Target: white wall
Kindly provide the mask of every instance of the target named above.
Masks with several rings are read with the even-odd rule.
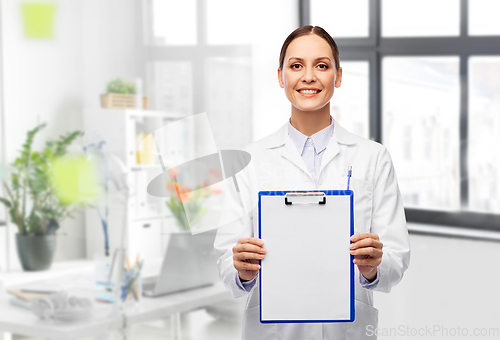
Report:
[[[7,161],[12,161],[17,155],[19,147],[23,143],[26,131],[40,122],[48,122],[48,128],[42,131],[35,142],[40,147],[48,136],[54,137],[69,130],[79,129],[82,124],[81,114],[82,100],[82,74],[81,70],[82,60],[81,1],[75,0],[70,2],[59,0],[53,2],[57,4],[55,23],[55,34],[52,40],[31,40],[24,37],[21,15],[21,0],[12,1],[3,1],[2,25],[3,29],[4,63],[4,88]]]
[[[21,0],[2,1],[2,12],[1,16],[4,69],[3,77],[4,89],[5,144],[7,163],[16,157],[28,130],[41,122],[47,122],[47,128],[38,135],[34,144],[36,149],[42,147],[47,138],[55,138],[69,131],[83,129],[83,107],[97,107],[99,103],[98,95],[103,92],[108,81],[118,76],[136,78],[135,46],[136,42],[136,7],[140,3],[133,0],[73,0],[69,1],[52,0],[57,6],[55,18],[55,31],[54,38],[49,40],[36,40],[26,39],[24,35],[21,14]],[[58,245],[55,260],[81,258],[85,256],[84,219],[83,213],[76,213],[74,220],[63,220],[58,235]],[[16,225],[10,225],[10,256],[12,267],[19,267],[14,240]],[[81,152],[82,140],[73,148],[75,152]]]
[[[138,66],[138,49],[137,49],[140,1],[132,0],[84,0],[82,9],[83,23],[83,34],[82,38],[83,46],[83,96],[85,108],[100,108],[99,95],[105,92],[107,83],[111,80],[119,77],[125,80],[133,81],[139,74],[141,70]]]
[[[0,167],[4,166],[5,160],[4,140],[5,136],[3,109],[3,88],[2,84],[3,66],[3,62],[2,60],[3,54],[2,50],[3,42],[1,38],[2,34],[2,27],[0,23]],[[7,265],[6,261],[7,257],[7,251],[8,247],[3,246],[7,244],[7,227],[0,227],[0,271],[2,271]],[[6,220],[6,216],[7,212],[4,206],[0,204],[0,220]],[[0,194],[3,198],[3,188],[0,184]],[[2,3],[0,1],[0,19],[1,17],[2,7]],[[0,170],[0,181],[2,174]]]
[[[6,157],[9,164],[16,157],[25,138],[26,132],[40,122],[47,122],[47,128],[38,135],[34,144],[39,149],[47,138],[54,138],[68,131],[81,128],[82,122],[81,112],[82,106],[82,50],[81,1],[52,1],[57,5],[55,21],[55,31],[54,38],[49,40],[31,40],[24,37],[20,0],[3,1],[2,17],[4,72],[4,110],[6,134]],[[63,221],[60,235],[58,239],[57,259],[80,257],[84,248],[82,215],[78,214],[74,220]],[[17,266],[17,255],[13,235],[16,231],[16,226],[10,225],[11,237],[10,256],[14,267]]]
[[[498,319],[498,308],[500,297],[492,283],[500,281],[500,272],[493,270],[490,262],[484,260],[498,256],[499,242],[454,238],[453,237],[410,234],[411,252],[410,265],[401,282],[388,293],[374,292],[374,305],[379,311],[378,340],[454,339],[497,339],[500,331]],[[474,331],[485,332],[482,336],[472,336]],[[425,336],[416,336],[417,331],[419,335],[425,332]]]

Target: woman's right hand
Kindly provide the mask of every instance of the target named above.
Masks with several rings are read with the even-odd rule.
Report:
[[[239,239],[237,244],[233,248],[233,264],[239,274],[240,279],[243,281],[248,281],[253,279],[257,274],[260,266],[258,261],[264,259],[267,250],[263,247],[264,243],[261,239],[251,237],[249,238],[243,238]]]

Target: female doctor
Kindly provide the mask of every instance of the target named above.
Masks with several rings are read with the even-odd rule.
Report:
[[[243,339],[254,340],[266,340],[375,339],[378,316],[378,312],[373,306],[373,290],[389,292],[401,279],[409,263],[409,242],[403,205],[390,155],[384,146],[350,133],[330,117],[330,103],[335,89],[341,86],[342,76],[337,45],[329,34],[320,27],[304,26],[297,29],[288,36],[281,49],[278,72],[278,81],[291,105],[291,119],[275,133],[250,145],[246,150],[252,157],[250,165],[237,176],[240,192],[228,193],[223,214],[229,222],[219,228],[215,242],[215,250],[220,276],[226,286],[236,298],[248,294],[243,323]],[[266,253],[274,250],[265,248],[265,241],[257,238],[258,218],[257,199],[259,191],[286,190],[324,190],[345,189],[347,184],[347,169],[352,166],[351,187],[355,194],[354,231],[350,248],[358,277],[355,287],[355,321],[351,323],[319,323],[315,324],[297,323],[261,324],[259,317],[259,295],[258,282],[259,260],[265,261]],[[294,275],[301,275],[301,268],[297,267]],[[294,297],[290,295],[290,304]],[[242,202],[239,207],[235,202]]]

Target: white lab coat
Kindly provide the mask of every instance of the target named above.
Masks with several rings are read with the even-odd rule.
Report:
[[[334,133],[324,153],[317,185],[313,182],[297,149],[289,137],[286,124],[275,133],[250,145],[246,150],[253,156],[249,166],[236,176],[241,194],[239,198],[235,190],[227,189],[222,218],[215,242],[215,251],[220,277],[235,298],[248,295],[243,324],[243,340],[273,340],[368,339],[375,339],[375,336],[369,337],[377,327],[378,311],[373,306],[373,292],[362,287],[359,282],[359,273],[356,266],[355,289],[355,321],[351,323],[297,324],[290,323],[262,324],[259,319],[259,292],[258,281],[249,293],[239,288],[236,283],[237,272],[233,264],[233,247],[241,237],[258,237],[258,211],[257,206],[258,192],[265,190],[324,190],[345,189],[347,185],[347,168],[352,165],[351,188],[354,192],[355,201],[354,224],[355,233],[368,232],[378,234],[383,245],[383,255],[379,270],[379,282],[373,290],[387,292],[402,279],[403,275],[409,264],[410,253],[408,236],[403,205],[390,155],[384,146],[350,133],[334,121]],[[245,208],[241,209],[240,200]],[[292,295],[289,302],[293,303]]]

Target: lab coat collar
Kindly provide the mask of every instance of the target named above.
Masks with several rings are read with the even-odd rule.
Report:
[[[333,135],[325,152],[327,152],[332,143],[339,144],[348,145],[352,145],[356,144],[356,142],[353,134],[349,132],[341,126],[335,120],[333,121],[334,129]],[[288,121],[276,132],[270,136],[269,140],[266,146],[267,149],[271,149],[281,147],[287,142],[288,132]]]
[[[302,170],[307,174],[310,175],[309,172],[306,167],[305,162],[301,156],[298,152],[294,142],[293,141],[287,133],[286,140],[283,150],[282,148],[281,156],[287,159]]]
[[[314,151],[317,155],[326,149],[331,138],[333,134],[333,119],[330,115],[331,120],[330,125],[308,137],[291,125],[290,119],[288,125],[288,134],[294,143],[300,155],[302,156],[308,139],[311,139],[314,147]]]
[[[284,145],[287,137],[288,135],[288,122],[282,126],[278,131],[271,135],[270,136],[268,142],[266,146],[266,149],[272,149],[280,147]]]
[[[298,152],[296,147],[294,143],[288,134],[288,123],[285,123],[275,134],[271,135],[267,144],[267,149],[272,149],[279,148],[285,146],[281,151],[281,156],[287,159],[302,170],[307,174],[309,173],[306,167],[305,163]]]
[[[308,174],[308,172],[304,162],[297,150],[295,145],[288,135],[288,122],[272,135],[271,135],[267,144],[267,149],[272,149],[284,146],[281,156],[287,159]],[[354,145],[356,142],[353,134],[349,132],[342,127],[334,120],[333,122],[334,128],[333,136],[332,136],[323,156],[322,162],[319,175],[325,167],[340,151],[340,144],[347,145]]]
[[[334,130],[333,134],[332,139],[335,139],[339,144],[348,145],[352,145],[356,144],[356,142],[355,135],[351,133],[344,128],[334,120]]]
[[[322,159],[319,174],[320,177],[323,170],[339,153],[341,151],[340,144],[347,145],[352,145],[356,144],[355,135],[349,132],[341,126],[334,120],[334,130],[333,135],[326,149]]]

